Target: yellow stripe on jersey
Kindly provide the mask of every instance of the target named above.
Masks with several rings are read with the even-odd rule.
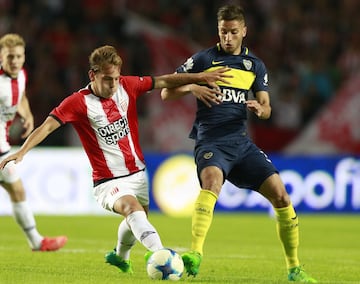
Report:
[[[220,86],[231,87],[245,90],[249,90],[252,85],[254,81],[256,76],[253,72],[231,68],[228,72],[226,72],[227,75],[231,75],[234,77],[230,78],[225,78],[225,80],[229,82],[229,84],[222,82],[215,82]],[[204,71],[205,72],[210,72],[220,68],[223,68],[225,66],[215,66],[217,67],[212,67]]]

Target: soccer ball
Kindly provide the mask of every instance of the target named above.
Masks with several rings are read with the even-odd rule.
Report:
[[[148,260],[146,267],[148,275],[151,279],[158,280],[171,280],[176,281],[180,279],[183,273],[184,269],[184,264],[182,259],[180,255],[172,249],[165,248],[155,251]]]

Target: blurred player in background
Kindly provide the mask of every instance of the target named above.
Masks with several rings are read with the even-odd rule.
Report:
[[[168,88],[177,87],[188,83],[225,81],[227,68],[210,73],[184,74],[173,74],[154,77],[148,76],[120,76],[122,60],[113,46],[103,46],[94,50],[89,58],[90,69],[88,73],[90,82],[86,87],[72,94],[62,101],[58,107],[54,108],[46,119],[26,140],[19,151],[8,157],[0,164],[0,168],[4,168],[7,162],[14,160],[18,163],[28,151],[42,141],[51,133],[64,124],[71,123],[77,132],[91,164],[94,185],[93,192],[98,203],[105,209],[125,217],[118,227],[118,238],[115,250],[110,252],[105,255],[106,262],[117,267],[125,273],[133,273],[130,257],[130,251],[137,239],[148,251],[145,255],[146,261],[153,252],[163,247],[159,234],[147,218],[149,207],[149,189],[143,154],[139,144],[138,124],[136,102],[139,96],[155,88]],[[209,96],[213,94],[213,89],[207,90]],[[213,102],[219,103],[216,97]]]
[[[195,121],[190,136],[196,143],[194,152],[198,176],[202,189],[196,201],[192,219],[192,240],[191,251],[182,255],[188,275],[197,276],[203,255],[203,245],[213,218],[214,207],[225,179],[241,188],[247,188],[257,191],[270,201],[273,207],[277,222],[277,232],[284,251],[288,273],[288,280],[316,284],[316,280],[305,273],[299,262],[298,255],[299,233],[298,218],[277,170],[268,158],[249,138],[246,128],[247,110],[251,111],[260,119],[268,119],[271,114],[270,100],[268,90],[268,75],[264,63],[252,53],[242,43],[247,31],[243,8],[233,5],[228,5],[219,9],[217,13],[219,42],[216,46],[196,53],[177,69],[177,73],[189,73],[215,70],[224,66],[230,67],[233,78],[229,79],[230,84],[219,82],[219,86],[223,94],[222,103],[217,105],[212,105],[202,93],[203,86],[193,84],[174,89],[163,89],[161,95],[164,100],[175,98],[192,93],[197,99],[198,108]],[[255,99],[249,99],[250,90],[254,95]]]
[[[8,156],[11,148],[9,141],[9,129],[16,116],[20,115],[24,131],[21,138],[25,138],[30,134],[34,127],[34,121],[25,92],[27,76],[23,67],[25,60],[25,41],[19,34],[6,34],[0,38],[0,161]],[[18,174],[14,163],[9,163],[5,170],[0,171],[0,185],[5,188],[9,195],[12,203],[13,212],[15,219],[24,232],[33,251],[54,251],[59,249],[64,246],[67,241],[67,237],[61,236],[52,238],[43,236],[38,232],[33,214],[27,204],[25,191],[21,180]]]

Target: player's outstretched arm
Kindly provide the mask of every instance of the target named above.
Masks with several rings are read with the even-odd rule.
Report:
[[[28,151],[37,145],[41,142],[52,132],[60,126],[60,123],[52,117],[50,115],[42,124],[31,133],[25,141],[24,143],[18,151],[4,159],[0,164],[0,168],[2,171],[8,162],[13,161],[16,163],[20,162]]]
[[[227,67],[223,67],[210,72],[190,73],[180,73],[168,74],[160,76],[155,77],[154,87],[155,89],[164,88],[175,88],[184,85],[188,84],[197,83],[207,84],[213,87],[216,82],[230,83],[225,79],[233,77],[233,76],[225,73],[231,69]]]
[[[190,84],[179,87],[170,89],[166,88],[162,89],[161,96],[162,100],[171,100],[180,98],[186,95],[192,94],[194,96],[198,99],[202,101],[206,106],[210,107],[214,104],[220,104],[222,101],[222,97],[223,95],[217,85],[212,88],[205,86],[194,84]]]

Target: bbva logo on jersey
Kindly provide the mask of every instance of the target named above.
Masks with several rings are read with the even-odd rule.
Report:
[[[222,88],[222,91],[223,95],[221,98],[222,101],[225,102],[244,103],[246,102],[246,96],[245,92],[241,91],[238,91],[234,89]]]

